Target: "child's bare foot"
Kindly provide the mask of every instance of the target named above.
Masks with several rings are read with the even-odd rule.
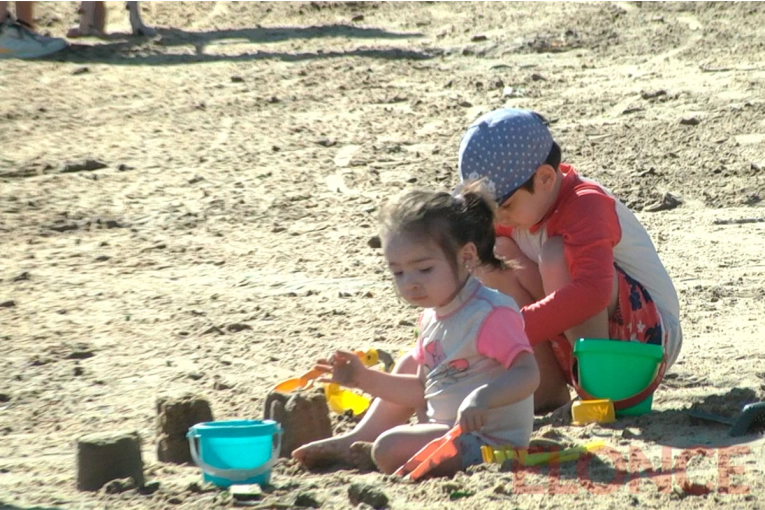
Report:
[[[377,467],[372,458],[372,449],[373,443],[361,441],[357,441],[350,445],[350,458],[352,463],[355,468],[361,471],[376,471]]]
[[[310,469],[336,464],[352,465],[351,446],[353,439],[343,435],[312,442],[295,449],[292,453],[292,457],[305,468]]]
[[[86,37],[88,36],[103,37],[105,33],[106,19],[106,8],[104,2],[100,1],[89,1],[87,2],[82,2],[79,9],[80,17],[79,25],[71,27],[67,33],[67,37],[72,38]]]
[[[145,25],[142,25],[138,27],[133,27],[133,34],[138,36],[151,37],[157,35],[157,31],[153,28]]]
[[[67,38],[76,38],[92,36],[97,37],[102,37],[103,33],[97,30],[92,28],[84,29],[79,26],[72,26],[67,33]]]

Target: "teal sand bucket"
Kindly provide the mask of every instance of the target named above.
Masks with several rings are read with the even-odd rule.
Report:
[[[203,480],[224,488],[234,484],[269,484],[271,471],[278,458],[281,448],[282,430],[280,424],[272,420],[240,420],[236,421],[206,422],[195,425],[189,429],[187,436],[189,440],[192,459],[203,471]]]
[[[610,399],[613,403],[617,416],[634,416],[646,414],[651,410],[654,392],[660,383],[666,369],[663,347],[653,344],[613,340],[580,339],[574,344],[573,356],[578,364],[578,369],[574,373],[575,378],[574,385],[577,392],[583,399]]]

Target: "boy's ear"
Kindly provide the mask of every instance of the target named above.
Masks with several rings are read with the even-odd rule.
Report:
[[[557,171],[550,165],[545,163],[538,167],[535,174],[535,189],[538,188],[546,190],[552,190],[556,182],[557,176]]]

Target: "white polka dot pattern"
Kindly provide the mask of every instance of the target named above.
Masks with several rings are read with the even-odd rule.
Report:
[[[485,178],[497,201],[501,203],[531,177],[539,166],[544,163],[553,145],[553,138],[544,121],[539,115],[529,110],[513,109],[500,109],[488,113],[476,120],[468,129],[461,142],[459,152],[459,164],[460,176],[463,181]]]

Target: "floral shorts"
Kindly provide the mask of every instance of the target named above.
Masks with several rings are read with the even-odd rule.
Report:
[[[663,345],[663,335],[661,319],[657,306],[646,289],[638,282],[625,273],[620,267],[615,265],[618,282],[618,295],[616,309],[613,315],[609,320],[609,338],[618,341],[633,341],[658,345]],[[558,363],[568,383],[572,382],[571,366],[572,346],[564,334],[550,340],[552,349]]]

